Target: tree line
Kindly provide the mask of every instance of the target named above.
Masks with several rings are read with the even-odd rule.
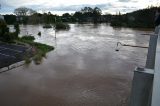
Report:
[[[87,7],[82,8],[80,11],[77,11],[73,14],[65,13],[61,16],[50,13],[52,12],[43,13],[39,13],[32,9],[24,7],[22,7],[15,9],[14,12],[15,15],[4,15],[5,21],[6,19],[7,24],[13,24],[17,21],[21,24],[39,24],[44,23],[46,24],[58,22],[95,22],[93,23],[105,22],[109,20],[105,20],[107,16],[109,18],[110,15],[102,15],[102,10],[100,8],[96,7],[95,8]]]
[[[61,16],[50,13],[52,12],[44,13],[39,13],[29,8],[24,7],[20,7],[20,8],[15,9],[14,13],[16,14],[14,15],[4,15],[4,17],[6,21],[7,24],[13,24],[16,22],[20,23],[21,24],[51,24],[57,22],[67,22],[71,23],[76,22],[82,23],[84,22],[101,23],[101,22],[105,23],[109,23],[112,25],[110,26],[123,27],[134,27],[153,28],[154,26],[154,22],[155,12],[157,8],[160,8],[160,7],[149,7],[145,9],[138,10],[130,13],[122,14],[119,11],[119,13],[115,15],[107,14],[103,15],[101,9],[97,7],[93,8],[89,7],[85,7],[83,8],[79,11],[77,11],[74,13],[73,14],[65,13]]]
[[[111,25],[112,26],[121,27],[125,27],[140,28],[154,28],[155,13],[158,8],[160,8],[160,7],[151,7],[153,6],[143,9],[139,10],[129,13],[124,14],[118,13],[117,15],[113,15],[112,18],[111,23],[110,21]]]

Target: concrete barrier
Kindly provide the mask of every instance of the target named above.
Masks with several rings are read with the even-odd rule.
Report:
[[[144,69],[140,68],[138,68],[134,71],[134,75],[132,83],[132,87],[131,98],[130,106],[160,106],[160,26],[155,28],[155,34],[154,36],[150,36],[150,39],[148,53],[147,58],[146,65]]]
[[[143,71],[141,67],[141,69],[137,68],[136,68],[134,72],[134,76],[132,84],[132,86],[131,101],[130,106],[151,106],[151,98],[152,92],[153,76],[154,70],[148,69],[143,69]]]
[[[5,72],[10,70],[21,66],[25,64],[25,61],[22,61],[18,62],[8,66],[9,67],[5,67],[0,69],[0,73]]]
[[[10,70],[9,69],[8,67],[5,67],[0,69],[0,73],[6,71]]]

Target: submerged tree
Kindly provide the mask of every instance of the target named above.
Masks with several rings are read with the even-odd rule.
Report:
[[[98,20],[100,17],[102,13],[101,9],[97,7],[96,6],[93,10],[93,16],[95,24],[96,23],[100,20]]]

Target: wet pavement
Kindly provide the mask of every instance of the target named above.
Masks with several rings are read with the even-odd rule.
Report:
[[[96,25],[90,24],[71,24],[71,31],[63,31],[57,32],[57,37],[55,41],[54,34],[54,29],[43,29],[42,26],[21,26],[22,34],[29,33],[36,37],[36,41],[47,44],[55,46],[55,50],[48,53],[46,57],[42,61],[41,65],[36,65],[32,63],[28,66],[26,65],[9,71],[4,73],[0,74],[0,106],[125,106],[126,102],[129,98],[134,68],[137,66],[145,66],[145,64],[147,53],[147,49],[142,48],[124,47],[120,47],[118,52],[115,51],[116,47],[116,42],[120,41],[127,44],[137,45],[148,46],[149,36],[145,36],[140,34],[146,33],[150,33],[150,31],[144,30],[140,30],[124,28],[113,28],[105,24]],[[42,31],[42,36],[40,37],[37,36],[38,31]]]
[[[0,68],[8,67],[8,66],[17,62],[19,62],[23,60],[24,60],[24,56],[26,55],[27,51],[28,49],[29,51],[29,47],[23,46],[25,45],[21,46],[23,45],[8,44],[0,42]]]

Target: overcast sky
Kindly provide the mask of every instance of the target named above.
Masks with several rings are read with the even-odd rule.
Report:
[[[133,11],[139,9],[145,8],[152,5],[157,6],[155,5],[160,5],[160,0],[0,0],[1,7],[0,12],[2,14],[4,14],[9,13],[9,14],[13,13],[13,12],[15,8],[23,6],[31,8],[39,12],[46,12],[50,11],[54,14],[59,14],[59,15],[66,12],[72,13],[79,10],[84,7],[87,6],[94,7],[96,6],[102,9],[103,13],[110,13],[114,14],[120,11],[121,13],[125,13]]]

